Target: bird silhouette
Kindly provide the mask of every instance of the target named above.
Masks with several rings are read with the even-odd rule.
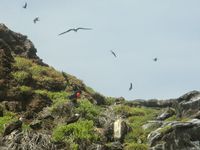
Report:
[[[40,17],[36,17],[33,21],[35,23],[38,21],[40,21],[39,18]]]
[[[132,90],[133,86],[132,87],[132,83],[130,83],[129,91]]]
[[[159,58],[156,58],[152,59],[156,62],[158,59]]]
[[[27,3],[26,1],[23,7],[25,10],[27,7]]]
[[[111,50],[111,53],[115,56],[113,57],[117,57],[116,53],[115,52]]]
[[[68,124],[73,123],[77,121],[78,121],[79,117],[80,119],[80,114],[76,114],[74,115],[67,120],[66,123]]]
[[[81,27],[77,28],[72,28],[57,35],[62,35],[71,31],[77,32],[79,30],[93,30],[90,28],[84,28]]]

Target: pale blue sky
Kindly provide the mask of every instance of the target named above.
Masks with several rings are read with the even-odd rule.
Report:
[[[27,0],[28,5],[26,10],[22,8],[26,0],[0,0],[0,22],[4,23],[13,30],[26,35],[34,44],[37,49],[39,55],[44,61],[58,70],[67,72],[76,76],[97,91],[107,96],[124,97],[130,100],[141,98],[147,99],[152,98],[157,98],[164,99],[177,97],[191,90],[199,90],[200,84],[200,0],[114,0],[32,0]],[[94,29],[90,31],[82,31],[75,33],[71,32],[62,36],[56,36],[61,32],[74,27],[88,27]],[[111,49],[116,52],[119,57],[115,59],[110,52]],[[33,19],[38,16],[41,21],[33,25]],[[130,82],[133,82],[133,91],[128,91]],[[153,57],[158,57],[158,62],[153,61]]]

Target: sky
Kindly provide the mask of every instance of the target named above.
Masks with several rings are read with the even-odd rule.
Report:
[[[162,99],[175,98],[180,96],[187,92],[194,90],[200,90],[200,0],[169,0],[165,1],[157,0],[58,0],[0,0],[0,23],[4,23],[12,30],[26,35],[34,44],[37,49],[37,55],[50,65],[60,71],[64,71],[75,76],[80,79],[87,85],[91,87],[96,91],[106,96],[123,97],[129,100],[138,99],[149,99],[153,98]],[[77,27],[82,27],[93,28],[90,31],[70,32],[59,37],[58,34],[71,28]],[[40,21],[35,24],[33,22],[34,17],[39,17]],[[117,54],[117,59],[109,51],[112,50]],[[133,89],[129,92],[129,88],[131,81],[133,84]],[[27,2],[27,10],[21,7]],[[153,61],[155,57],[159,58],[157,62]]]

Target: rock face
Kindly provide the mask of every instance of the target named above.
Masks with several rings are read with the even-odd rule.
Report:
[[[123,118],[121,118],[117,119],[114,123],[114,139],[116,140],[123,141],[125,136],[128,132],[128,130],[129,130],[127,125],[125,121],[123,120],[121,119]]]
[[[180,122],[176,121],[172,122],[164,123],[161,127],[154,131],[149,134],[148,138],[150,146],[152,150],[187,150],[189,149],[194,150],[198,150],[200,149],[199,145],[200,141],[200,135],[198,134],[200,131],[200,120],[196,119],[191,120],[186,122]]]
[[[6,47],[7,51],[9,49],[13,55],[16,55],[24,57],[31,59],[39,64],[45,65],[42,61],[36,54],[37,51],[32,42],[28,39],[27,40],[27,36],[25,36],[19,33],[16,33],[7,28],[4,24],[0,24],[0,38],[1,42],[0,44],[4,43],[4,47],[6,44],[7,48]]]
[[[4,97],[6,96],[6,91],[8,87],[7,86],[9,82],[9,75],[11,71],[12,67],[12,63],[14,60],[11,54],[11,50],[7,44],[1,39],[0,40],[0,100]]]
[[[56,150],[58,149],[58,145],[55,144],[50,142],[50,135],[46,134],[33,132],[29,132],[25,131],[26,132],[20,132],[17,131],[13,132],[8,136],[7,136],[2,139],[1,140],[0,145],[0,149],[3,150],[3,149],[8,150],[17,150],[21,149],[25,150]]]

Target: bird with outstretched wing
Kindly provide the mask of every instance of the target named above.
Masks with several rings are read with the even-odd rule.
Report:
[[[57,35],[62,35],[71,31],[77,32],[79,30],[93,30],[90,28],[84,28],[80,27],[78,28],[74,28],[68,29],[68,30],[63,32]]]
[[[111,54],[112,53],[114,57],[118,57],[117,56],[115,52],[111,50]]]
[[[132,90],[133,86],[132,87],[132,83],[130,83],[129,91]]]
[[[159,58],[156,58],[152,59],[156,62],[158,59]]]
[[[27,3],[26,1],[23,7],[25,10],[27,7]]]
[[[39,21],[39,17],[37,17],[32,21],[35,23],[38,21]]]

